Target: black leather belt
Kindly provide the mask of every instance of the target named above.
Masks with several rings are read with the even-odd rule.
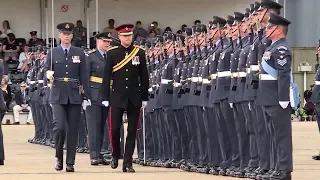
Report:
[[[63,77],[65,78],[54,78],[55,81],[66,82],[73,82],[77,83],[80,81],[78,79]]]

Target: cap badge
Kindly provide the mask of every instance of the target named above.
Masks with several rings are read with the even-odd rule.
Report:
[[[111,34],[109,32],[107,36],[110,37],[111,37]]]
[[[67,29],[69,29],[70,28],[69,24],[66,24],[65,27]]]

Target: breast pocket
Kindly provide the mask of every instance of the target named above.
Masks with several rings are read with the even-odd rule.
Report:
[[[53,64],[53,69],[55,73],[55,74],[59,74],[62,73],[65,68],[66,64],[60,61],[54,61]]]

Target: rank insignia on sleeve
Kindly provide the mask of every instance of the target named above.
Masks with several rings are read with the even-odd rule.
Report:
[[[287,59],[286,58],[284,59],[277,59],[277,63],[281,66],[283,66],[287,63]]]

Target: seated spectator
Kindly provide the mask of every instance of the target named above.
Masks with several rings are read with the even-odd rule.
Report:
[[[27,122],[27,124],[30,124],[32,118],[32,114],[30,106],[28,104],[26,88],[26,84],[27,83],[23,82],[20,84],[20,88],[21,90],[16,92],[15,95],[15,100],[16,104],[13,108],[14,120],[14,124],[20,124],[19,113],[20,112],[24,110],[28,110],[29,112]]]
[[[138,37],[137,36],[146,38],[148,35],[147,31],[144,29],[143,29],[141,21],[137,21],[135,26],[133,30],[134,36],[134,37]]]
[[[156,36],[156,32],[154,30],[150,30],[149,33],[148,37],[151,38],[157,37]]]
[[[29,69],[29,56],[28,58],[29,54],[28,56],[29,50],[28,45],[24,45],[23,48],[23,52],[20,53],[19,58],[19,64],[17,68],[19,70],[22,72],[27,72]]]
[[[151,35],[149,34],[153,31],[156,35],[160,35],[161,31],[159,27],[158,29],[158,23],[155,21],[151,23],[148,29],[148,34]]]
[[[0,38],[6,38],[8,34],[13,33],[10,27],[9,21],[5,20],[4,22],[3,20],[3,29],[2,27]]]
[[[15,35],[13,33],[9,33],[8,36],[8,38],[3,45],[3,51],[5,52],[4,56],[4,60],[7,61],[11,58],[11,60],[16,61],[17,61],[18,55],[18,51],[20,50],[20,46],[17,44]]]
[[[109,19],[108,23],[109,25],[109,26],[104,28],[104,32],[111,32],[112,36],[116,38],[118,38],[118,33],[115,29],[114,24],[115,26],[115,20],[113,19]]]
[[[173,32],[172,31],[171,27],[166,27],[163,33],[164,34],[169,32]]]
[[[8,80],[9,80],[8,76],[3,76],[1,83],[1,89],[3,93],[4,100],[7,108],[8,109],[11,102],[12,101],[11,88],[12,87],[8,86]]]

